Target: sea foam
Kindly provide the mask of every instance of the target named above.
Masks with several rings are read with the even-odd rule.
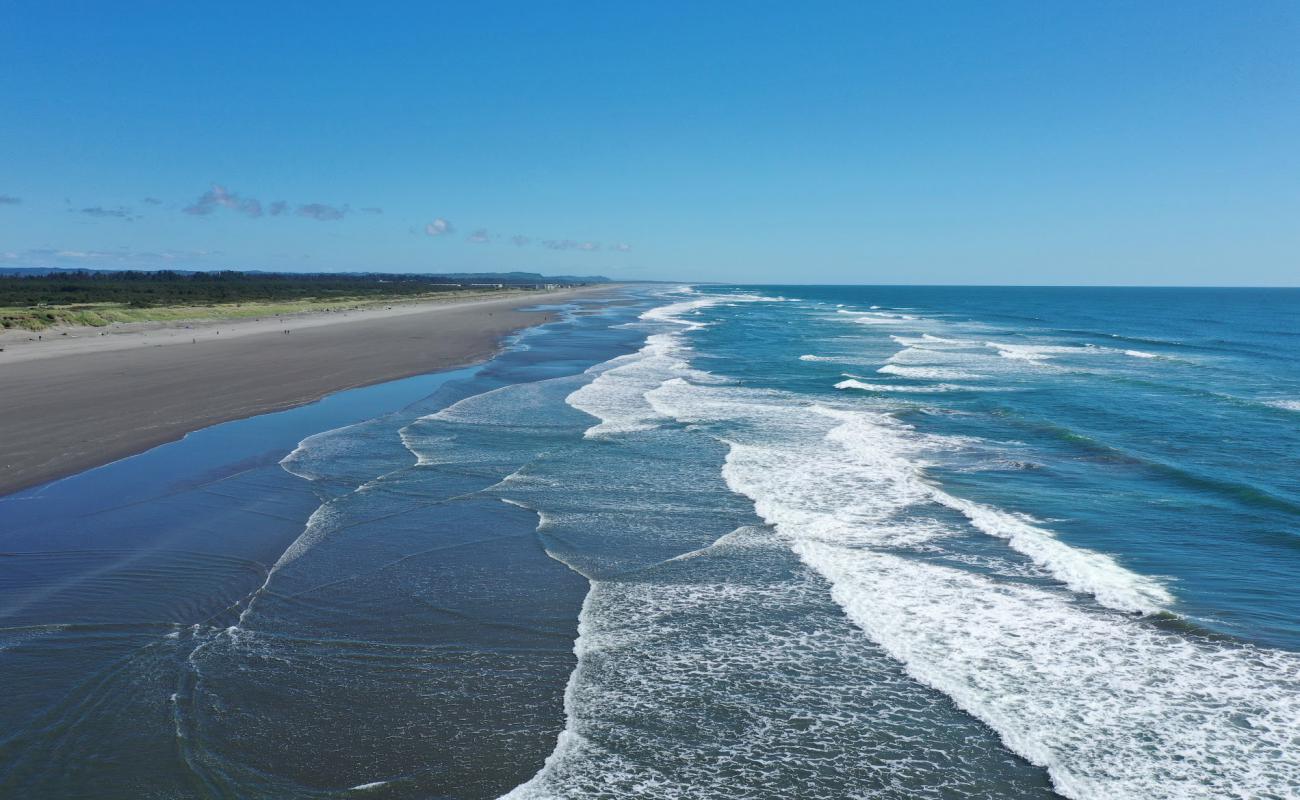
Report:
[[[668,323],[669,330],[649,335],[644,346],[637,352],[595,366],[587,371],[593,380],[566,397],[567,404],[601,420],[584,433],[588,438],[653,428],[664,420],[644,399],[645,394],[666,381],[685,376],[704,383],[710,380],[709,373],[692,368],[686,360],[689,352],[682,339],[682,334],[703,328],[705,324],[688,316],[715,305],[754,302],[788,302],[787,298],[734,294],[700,296],[650,309],[639,315],[644,323]]]
[[[882,415],[788,404],[786,421],[776,430],[764,424],[778,417],[770,402],[744,403],[728,388],[699,388],[677,381],[659,392],[677,392],[672,404],[690,409],[684,418],[702,421],[752,406],[763,444],[732,442],[724,473],[732,488],[753,498],[758,514],[791,538],[796,552],[831,582],[835,598],[863,630],[903,663],[913,677],[940,690],[998,731],[1009,747],[1049,771],[1059,792],[1078,798],[1151,798],[1218,797],[1249,786],[1242,796],[1278,794],[1300,786],[1296,766],[1269,758],[1300,732],[1300,659],[1284,653],[1196,640],[1100,609],[1080,605],[1067,594],[904,558],[890,549],[926,545],[955,532],[939,520],[898,518],[905,508],[932,502],[958,511],[980,532],[1001,538],[1072,590],[1091,595],[1102,605],[1124,611],[1157,612],[1173,600],[1156,580],[1129,571],[1106,555],[1067,545],[1027,518],[958,498],[930,484],[918,470],[904,427]],[[841,422],[817,440],[809,416],[825,415]]]
[[[834,384],[834,388],[842,390],[854,389],[863,391],[884,392],[924,393],[956,391],[965,388],[954,384],[942,384],[919,386],[910,386],[899,384],[890,384],[868,383],[852,377]]]
[[[666,371],[645,370],[635,384],[648,413],[711,434],[728,447],[721,474],[800,559],[827,582],[828,592],[849,619],[918,681],[939,691],[996,732],[1007,747],[1046,770],[1058,792],[1072,798],[1147,798],[1286,797],[1300,791],[1300,762],[1286,756],[1300,735],[1300,659],[1293,654],[1209,639],[1163,627],[1142,616],[1167,612],[1177,601],[1161,580],[1132,571],[1110,555],[1063,542],[1039,520],[953,495],[930,476],[925,466],[943,437],[924,437],[890,415],[815,401],[798,394],[692,380],[691,351],[680,334],[699,327],[680,317],[703,306],[678,308],[648,319],[682,326],[670,338],[678,364]],[[588,735],[604,714],[621,708],[649,714],[665,688],[656,684],[621,686],[618,694],[575,695],[608,684],[601,665],[624,641],[640,662],[654,652],[637,627],[607,627],[602,605],[615,589],[594,584],[581,628],[578,669],[571,684],[570,722],[545,770],[515,796],[576,796],[615,786],[646,795],[688,796],[667,777],[640,772]],[[983,570],[966,569],[949,545],[977,533],[1006,546],[1005,559],[989,555]],[[941,380],[979,377],[950,366],[889,364],[878,371],[904,377]],[[997,355],[1012,361],[1039,361],[1057,351],[1003,346]],[[647,594],[628,601],[639,610],[665,598]],[[715,609],[744,600],[717,596]],[[779,595],[763,599],[769,609],[782,608]],[[839,388],[871,386],[850,377]]]
[[[943,367],[908,366],[890,363],[881,367],[876,371],[881,374],[895,375],[900,377],[927,380],[969,380],[978,379],[983,377],[977,374],[962,370]]]

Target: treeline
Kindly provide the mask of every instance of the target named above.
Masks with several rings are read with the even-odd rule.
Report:
[[[401,298],[438,292],[479,291],[496,286],[525,287],[575,282],[522,273],[491,275],[457,276],[378,274],[305,274],[228,271],[212,272],[112,271],[61,272],[43,275],[0,276],[0,307],[25,307],[83,305],[110,303],[136,308],[308,300]]]

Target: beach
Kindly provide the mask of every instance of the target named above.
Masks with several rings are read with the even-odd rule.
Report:
[[[587,294],[475,365],[340,391],[309,404],[216,424],[141,454],[0,499],[0,669],[12,687],[0,712],[0,797],[489,798],[986,798],[1102,800],[1296,796],[1300,769],[1289,745],[1300,735],[1300,602],[1293,594],[1296,416],[1300,371],[1287,359],[1300,295],[1274,290],[789,286],[627,286],[609,295]],[[317,328],[364,331],[367,321]]]
[[[549,313],[524,311],[528,307],[612,290],[607,285],[466,301],[377,305],[345,312],[317,312],[291,316],[184,324],[119,326],[111,332],[92,329],[40,332],[8,331],[0,339],[0,496],[141,452],[216,423],[304,404],[333,392],[472,363],[490,356],[507,334],[549,320]]]

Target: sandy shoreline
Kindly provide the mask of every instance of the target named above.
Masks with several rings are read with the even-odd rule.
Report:
[[[459,302],[397,304],[347,312],[315,312],[278,318],[229,320],[173,325],[137,324],[112,331],[75,330],[64,336],[44,332],[39,342],[28,332],[9,332],[0,338],[0,484],[0,496],[135,454],[216,423],[300,405],[341,390],[469,364],[490,356],[507,334],[548,320],[548,314],[518,310],[579,295],[609,292],[612,287],[602,286]]]

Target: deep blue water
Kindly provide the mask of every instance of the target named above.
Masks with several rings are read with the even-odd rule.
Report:
[[[9,688],[0,719],[0,797],[877,797],[1280,798],[1300,795],[1300,597],[1300,290],[697,286],[634,289],[615,301],[575,303],[558,322],[528,331],[485,366],[341,394],[319,405],[211,428],[176,444],[0,502],[0,672]]]

